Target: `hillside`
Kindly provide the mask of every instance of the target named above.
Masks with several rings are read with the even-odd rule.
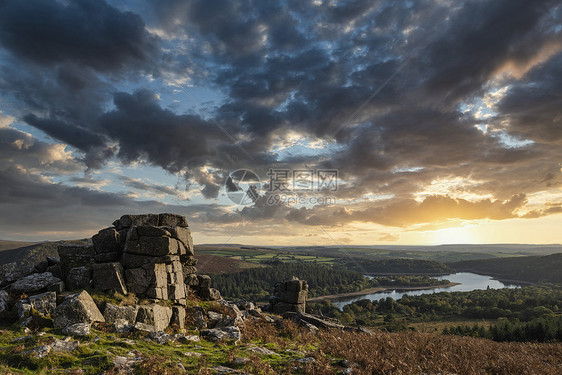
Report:
[[[562,283],[562,253],[543,256],[537,256],[519,257],[496,259],[468,260],[449,264],[452,267],[459,271],[471,272],[484,274],[510,280],[517,280],[529,282],[539,282]]]
[[[88,240],[84,239],[82,240],[59,241],[53,242],[44,242],[21,247],[3,250],[0,253],[0,265],[15,262],[23,266],[30,266],[38,263],[46,259],[47,256],[51,256],[58,257],[57,248],[61,243],[84,244],[88,243]]]
[[[359,261],[352,259],[344,262],[344,268],[368,274],[382,274],[386,275],[401,274],[409,274],[407,275],[420,274],[436,275],[452,273],[456,270],[442,263],[436,261],[415,259],[394,259],[372,260],[363,260]]]
[[[0,252],[7,250],[15,249],[32,245],[36,244],[36,242],[28,242],[18,241],[0,240]]]
[[[336,374],[340,373],[367,374],[495,374],[499,375],[524,374],[559,374],[562,364],[562,343],[500,343],[484,339],[410,332],[390,333],[380,331],[364,332],[349,332],[338,330],[324,330],[310,332],[290,321],[274,319],[271,323],[264,320],[248,319],[241,330],[241,341],[221,340],[213,343],[200,339],[196,330],[189,330],[189,339],[175,340],[173,334],[119,333],[102,324],[92,327],[90,335],[68,339],[57,329],[44,328],[41,336],[6,327],[0,330],[0,372],[4,374],[27,374],[32,373],[55,374],[203,374]],[[57,345],[57,349],[42,358],[33,350],[41,345]]]

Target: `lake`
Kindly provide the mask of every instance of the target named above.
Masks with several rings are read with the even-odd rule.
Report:
[[[361,296],[357,296],[332,302],[333,305],[341,309],[343,306],[362,299],[379,300],[391,297],[396,300],[400,299],[404,295],[412,296],[425,294],[429,294],[443,292],[465,292],[480,289],[490,289],[513,288],[520,287],[516,285],[504,283],[494,279],[490,276],[481,275],[465,272],[457,273],[435,277],[440,280],[448,280],[454,283],[459,283],[459,285],[443,288],[434,288],[419,290],[406,290],[394,289]]]

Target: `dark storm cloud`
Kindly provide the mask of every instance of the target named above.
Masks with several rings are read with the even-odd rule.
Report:
[[[423,65],[431,69],[424,87],[431,94],[446,98],[455,102],[462,99],[480,89],[482,85],[508,61],[513,60],[521,62],[529,61],[538,53],[545,42],[549,40],[549,30],[542,25],[538,27],[539,22],[547,16],[549,8],[557,3],[551,0],[530,1],[520,0],[503,0],[488,2],[482,1],[466,2],[444,29],[443,34],[431,43],[423,53],[427,55],[428,63]]]
[[[117,176],[123,182],[124,186],[130,189],[134,189],[144,191],[151,193],[172,195],[174,196],[178,194],[178,191],[163,185],[150,184],[146,183],[139,179],[135,179],[125,176]]]
[[[50,136],[63,141],[72,146],[84,151],[88,151],[89,149],[101,146],[105,144],[103,137],[94,133],[88,129],[84,129],[55,119],[41,119],[34,115],[31,114],[24,117],[24,120],[29,124],[43,131]]]
[[[132,162],[145,159],[152,164],[160,166],[169,171],[178,172],[187,167],[198,167],[217,157],[217,140],[221,138],[220,130],[214,125],[192,115],[177,115],[171,111],[160,107],[156,94],[147,90],[141,90],[133,94],[117,93],[114,98],[116,109],[101,116],[99,120],[99,126],[108,137],[119,142],[119,151],[117,156],[127,162]]]
[[[499,120],[507,120],[507,130],[524,139],[529,139],[559,147],[562,145],[562,53],[533,71],[523,80],[510,88],[498,106]]]
[[[246,167],[261,173],[269,167],[300,168],[304,165],[338,169],[345,184],[336,195],[352,199],[370,193],[392,195],[396,198],[375,208],[347,211],[339,206],[308,211],[263,204],[262,200],[234,214],[214,210],[212,219],[231,224],[239,216],[251,221],[290,220],[308,224],[364,221],[403,226],[431,219],[423,210],[437,210],[436,220],[516,217],[515,211],[526,203],[522,197],[560,185],[559,161],[560,129],[560,54],[545,55],[545,48],[560,40],[559,12],[554,1],[470,1],[462,2],[348,1],[317,3],[310,1],[155,1],[141,3],[124,1],[132,12],[120,11],[102,1],[75,1],[64,3],[51,1],[1,2],[0,42],[9,57],[2,66],[1,91],[21,104],[18,117],[54,138],[80,149],[89,168],[97,168],[114,155],[126,163],[145,162],[175,173],[183,172],[190,181],[201,184],[204,198],[217,198],[228,171]],[[171,74],[186,79],[189,66],[198,82],[225,93],[227,99],[209,116],[179,114],[163,107],[153,87],[139,90],[112,87],[121,79],[147,72],[158,79],[163,54]],[[411,197],[436,179],[458,177],[475,180],[469,190],[495,199],[468,202],[447,197],[427,198],[421,205]],[[333,154],[282,158],[271,150],[288,132],[337,144]],[[498,82],[512,87],[496,108],[497,116],[487,120],[465,112],[458,105],[476,102],[491,85]],[[511,148],[502,143],[498,130],[536,141],[532,145]],[[159,41],[145,29],[144,21],[156,32],[165,31],[169,40]],[[486,134],[474,126],[490,125]],[[401,220],[396,213],[412,218]]]
[[[70,61],[102,71],[112,71],[124,68],[130,69],[132,65],[142,65],[147,63],[158,55],[157,40],[145,30],[143,21],[138,15],[131,13],[123,13],[110,6],[104,0],[89,0],[71,1],[67,4],[51,0],[31,0],[25,1],[7,0],[0,3],[0,42],[15,55],[42,65],[49,65]]]

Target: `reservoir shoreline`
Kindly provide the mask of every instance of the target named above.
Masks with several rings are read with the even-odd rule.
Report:
[[[428,290],[444,288],[460,285],[460,283],[450,282],[451,283],[442,284],[431,286],[420,286],[416,287],[408,286],[399,286],[381,287],[377,287],[365,289],[361,291],[319,296],[307,299],[307,300],[312,302],[326,300],[338,300],[367,295],[375,293],[387,291],[392,290],[399,291],[422,290]]]

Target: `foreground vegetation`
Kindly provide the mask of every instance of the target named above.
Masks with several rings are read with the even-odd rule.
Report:
[[[131,374],[217,374],[220,366],[227,366],[250,374],[336,374],[350,368],[354,374],[406,374],[429,373],[490,374],[536,374],[559,373],[562,363],[562,344],[498,343],[485,339],[416,333],[389,333],[375,330],[372,334],[334,330],[328,331],[310,332],[290,321],[275,319],[275,323],[268,323],[262,320],[247,320],[242,331],[242,342],[222,341],[211,343],[204,341],[183,343],[171,342],[160,344],[148,339],[141,333],[119,334],[102,325],[93,330],[91,335],[75,339],[80,341],[80,347],[73,352],[61,353],[52,352],[44,358],[36,358],[22,353],[41,344],[63,337],[57,329],[44,329],[44,336],[30,335],[12,327],[5,327],[0,332],[0,374],[126,374],[127,368],[116,369],[114,363],[117,357],[133,359],[133,363],[129,369]],[[259,354],[252,350],[256,347],[268,349],[267,354]],[[27,335],[26,339],[13,341]],[[197,335],[197,330],[188,331]]]
[[[367,278],[358,272],[341,269],[335,269],[327,265],[306,263],[273,261],[265,263],[269,267],[247,269],[239,273],[219,274],[212,275],[213,286],[221,291],[223,295],[229,298],[241,298],[254,301],[263,301],[270,295],[276,282],[292,278],[294,276],[307,281],[309,286],[309,297],[362,291],[369,288],[384,287],[418,287],[442,285],[449,282],[431,278],[427,276],[407,276]]]

